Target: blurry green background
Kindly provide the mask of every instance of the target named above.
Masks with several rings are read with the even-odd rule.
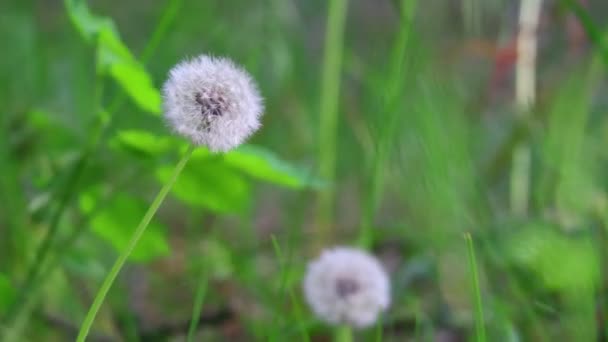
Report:
[[[159,90],[170,68],[181,60],[204,53],[231,57],[255,77],[267,104],[262,128],[247,145],[225,155],[210,155],[202,148],[197,151],[112,288],[91,332],[90,341],[181,341],[186,336],[198,288],[203,305],[196,340],[329,340],[332,330],[313,317],[302,297],[300,284],[307,261],[324,248],[338,244],[362,246],[380,257],[392,278],[393,304],[375,328],[354,333],[361,340],[409,341],[466,341],[475,339],[475,303],[464,232],[470,233],[474,242],[487,341],[605,341],[608,336],[608,245],[608,149],[608,129],[605,66],[608,61],[608,2],[601,0],[542,1],[537,32],[538,46],[536,100],[528,111],[517,106],[515,96],[519,1],[503,0],[349,0],[344,37],[331,46],[342,51],[341,65],[323,67],[328,4],[335,0],[277,0],[33,1],[3,0],[0,5],[0,337],[8,341],[72,341],[103,278],[178,159],[186,142],[170,133],[161,120]],[[322,73],[339,75],[340,87],[338,98],[324,92]],[[338,101],[336,129],[323,120],[322,102]]]

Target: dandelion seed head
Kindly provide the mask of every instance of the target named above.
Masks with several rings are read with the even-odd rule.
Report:
[[[263,102],[256,85],[248,73],[226,58],[219,58],[203,55],[196,58],[179,63],[170,71],[169,76],[163,87],[163,96],[164,116],[167,123],[176,133],[186,137],[195,144],[207,146],[213,152],[225,152],[241,144],[260,127],[260,120],[263,110]]]
[[[379,314],[388,308],[390,301],[390,282],[386,273],[376,258],[361,250],[345,247],[336,247],[324,251],[317,259],[309,263],[304,281],[304,292],[307,300],[312,309],[319,318],[331,324],[346,324],[360,328],[372,325],[377,319]]]

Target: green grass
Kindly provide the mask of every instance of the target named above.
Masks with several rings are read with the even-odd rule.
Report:
[[[80,328],[77,340],[84,342],[94,321],[97,314],[116,278],[140,240],[166,197],[171,190],[195,149],[195,145],[190,145],[187,150],[177,163],[174,170],[169,179],[160,190],[158,194],[152,202],[146,213],[130,238],[126,248],[121,253],[104,280],[99,290],[95,296],[94,300]]]
[[[321,79],[319,117],[319,173],[322,178],[329,183],[329,187],[319,192],[318,206],[317,233],[318,245],[322,246],[330,241],[334,224],[333,219],[335,207],[335,195],[336,179],[335,175],[337,147],[337,142],[340,95],[340,88],[342,72],[343,39],[348,0],[332,0],[328,2],[327,26],[324,49],[324,56]]]
[[[377,2],[275,0],[203,1],[168,0],[156,3],[66,0],[63,4],[10,0],[0,5],[0,39],[6,47],[0,66],[0,341],[74,340],[83,320],[79,341],[87,336],[126,341],[175,339],[293,341],[333,340],[429,341],[441,335],[458,340],[592,341],[600,339],[608,330],[603,318],[608,308],[605,277],[608,204],[607,104],[603,96],[607,55],[605,42],[608,5],[602,0],[561,0],[554,9],[543,8],[536,71],[536,101],[524,117],[516,106],[512,43],[516,37],[519,2],[466,0],[453,4],[407,0]],[[201,53],[229,56],[248,70],[259,85],[267,106],[262,129],[242,149],[221,157],[197,148],[178,180],[171,178],[176,151],[185,151],[186,142],[172,134],[160,118],[160,88],[174,63]],[[328,326],[308,309],[300,287],[308,263],[321,249],[338,244],[360,246],[381,257],[392,277],[392,306],[372,328],[361,330]]]
[[[485,327],[485,319],[483,310],[483,306],[477,264],[474,245],[472,237],[470,233],[465,233],[464,237],[467,247],[467,251],[469,262],[471,284],[473,296],[475,300],[475,321],[476,341],[481,342],[487,341]]]

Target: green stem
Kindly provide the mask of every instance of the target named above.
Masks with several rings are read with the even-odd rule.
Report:
[[[357,243],[363,248],[370,248],[373,242],[373,221],[384,184],[385,163],[391,147],[391,142],[395,134],[397,125],[396,120],[399,116],[398,104],[401,97],[405,76],[403,70],[409,56],[407,48],[409,44],[417,0],[400,0],[400,29],[392,51],[390,65],[387,77],[387,87],[384,99],[384,112],[388,118],[388,123],[381,127],[377,149],[371,159],[371,179],[361,217],[361,224]]]
[[[471,278],[473,292],[475,299],[475,317],[476,339],[477,342],[485,342],[486,338],[484,317],[478,273],[473,242],[471,234],[467,232],[464,236],[467,246]]]
[[[190,342],[194,341],[194,335],[199,322],[207,289],[208,282],[207,281],[207,276],[203,270],[200,277],[200,282],[197,288],[190,325],[188,330],[187,341]]]
[[[380,342],[384,341],[383,340],[383,336],[384,328],[382,321],[384,320],[380,319],[379,318],[377,325],[376,323],[375,332],[375,341]]]
[[[530,180],[531,156],[531,151],[529,146],[525,141],[514,147],[513,153],[512,166],[510,177],[510,205],[514,215],[525,216],[528,209]]]
[[[183,0],[168,0],[168,4],[166,6],[162,11],[162,16],[157,25],[150,39],[145,47],[140,59],[145,64],[154,53],[158,47],[171,26],[175,22],[175,18],[176,18],[182,5]]]
[[[329,233],[333,214],[335,166],[336,152],[336,137],[338,117],[338,107],[339,99],[344,30],[347,8],[347,0],[331,0],[329,4],[325,42],[321,89],[320,110],[320,121],[319,164],[321,177],[331,185],[319,194],[317,217],[318,243],[323,245]]]
[[[338,326],[335,332],[335,336],[334,341],[337,342],[352,342],[353,340],[352,330],[350,326],[346,325],[341,325],[339,326]]]
[[[301,308],[292,287],[287,284],[289,271],[288,267],[291,263],[291,255],[286,258],[283,254],[280,246],[274,234],[271,235],[271,240],[274,252],[279,264],[281,279],[280,277],[279,296],[282,298],[284,292],[286,289],[294,309],[295,320],[298,324],[298,330],[302,330],[302,341],[309,342],[310,338],[307,331],[303,326],[304,319]],[[273,326],[277,326],[277,314],[273,319]]]
[[[81,327],[77,338],[77,342],[84,342],[87,336],[95,318],[100,308],[103,303],[108,292],[126,261],[136,246],[149,224],[185,166],[195,149],[195,145],[190,145],[188,149],[176,166],[170,178],[160,191],[148,209],[142,220],[134,232],[127,246],[116,261],[107,275],[90,308]]]

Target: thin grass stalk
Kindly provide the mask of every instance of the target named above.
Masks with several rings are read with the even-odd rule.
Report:
[[[195,148],[195,145],[190,145],[181,159],[177,164],[169,180],[162,188],[148,209],[137,228],[135,230],[127,246],[116,261],[109,272],[96,295],[92,304],[82,324],[77,338],[77,342],[84,342],[87,336],[97,314],[116,278],[148,226],[158,210],[190,158]]]
[[[271,238],[274,253],[279,263],[281,277],[279,290],[279,294],[282,295],[284,290],[287,289],[288,294],[294,308],[297,323],[299,324],[298,330],[302,329],[302,341],[306,342],[310,341],[310,337],[306,329],[302,328],[303,317],[301,308],[296,296],[292,288],[287,286],[288,264],[289,258],[286,259],[276,238],[273,233],[271,236]],[[276,325],[276,316],[273,320],[273,325]]]
[[[467,252],[469,261],[472,289],[475,301],[475,320],[476,342],[485,342],[486,340],[485,322],[481,294],[478,271],[476,260],[474,247],[472,238],[470,233],[465,233],[464,237],[467,245]]]
[[[319,194],[317,205],[316,236],[317,247],[324,245],[331,233],[333,217],[335,190],[335,174],[338,113],[341,78],[344,30],[347,10],[347,0],[329,0],[326,36],[325,36],[324,59],[322,74],[320,99],[319,156],[319,175],[330,184],[327,188],[322,190]]]
[[[417,0],[401,0],[399,8],[401,17],[400,28],[393,51],[388,75],[388,85],[385,98],[383,100],[385,109],[389,117],[388,121],[382,128],[376,150],[372,158],[372,164],[371,179],[365,206],[362,211],[361,224],[358,240],[358,244],[364,248],[369,248],[373,241],[373,229],[372,225],[384,182],[385,164],[389,154],[392,140],[396,127],[396,120],[398,116],[398,105],[404,81],[404,65],[406,64],[408,55],[407,48],[411,39],[411,33],[414,15],[417,4]]]
[[[207,291],[208,283],[206,272],[203,270],[201,273],[199,282],[195,296],[195,299],[193,307],[192,315],[188,331],[187,340],[189,342],[193,342],[202,311],[203,306],[205,297]]]
[[[607,32],[605,28],[600,28],[593,20],[587,9],[583,6],[579,0],[562,0],[561,2],[575,15],[585,32],[588,38],[594,45],[600,58],[604,64],[608,66],[608,42],[605,38]]]

